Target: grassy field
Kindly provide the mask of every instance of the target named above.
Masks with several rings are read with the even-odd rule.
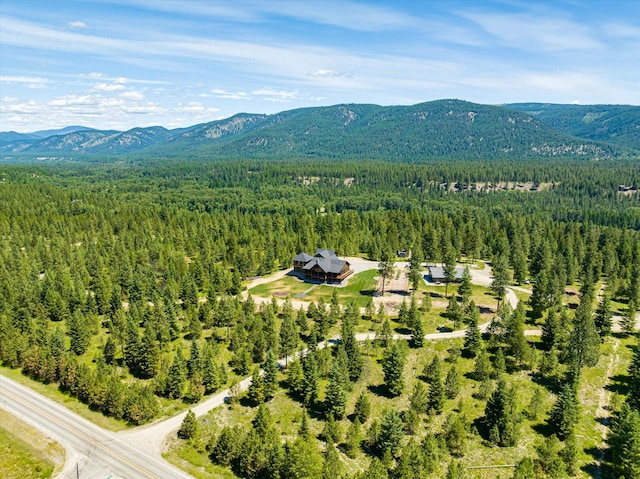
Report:
[[[0,477],[7,479],[50,478],[64,466],[65,450],[59,445],[16,417],[0,409]]]
[[[342,287],[308,283],[302,281],[295,277],[288,276],[269,283],[259,285],[250,289],[249,293],[256,296],[267,297],[274,295],[281,299],[288,297],[292,299],[298,294],[307,293],[303,300],[317,302],[321,297],[328,301],[335,290],[341,305],[343,305],[353,302],[360,307],[366,307],[372,296],[374,291],[376,282],[373,278],[378,275],[377,270],[368,270],[351,276],[348,280],[346,286]]]

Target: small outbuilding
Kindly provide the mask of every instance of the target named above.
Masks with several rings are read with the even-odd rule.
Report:
[[[429,271],[429,275],[430,281],[436,283],[445,282],[446,279],[443,266],[441,265],[429,264],[427,267]],[[455,276],[454,281],[456,282],[461,281],[464,272],[464,268],[460,267],[455,267]]]

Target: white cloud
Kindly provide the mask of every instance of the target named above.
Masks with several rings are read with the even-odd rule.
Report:
[[[102,73],[98,72],[90,72],[92,73],[84,74],[80,74],[80,77],[84,77],[94,79],[101,79],[105,77],[106,76]]]
[[[10,103],[11,102],[15,102],[19,100],[17,99],[19,98],[6,96],[1,99],[3,100],[1,101]]]
[[[298,99],[298,90],[292,91],[277,90],[270,88],[263,88],[258,90],[252,91],[253,95],[262,97],[263,100],[274,102],[287,102]]]
[[[200,115],[204,113],[215,113],[221,110],[217,108],[213,107],[207,107],[199,102],[189,102],[186,104],[179,103],[175,110],[181,113],[198,114]]]
[[[143,100],[145,95],[140,92],[136,91],[125,91],[127,92],[123,92],[118,96],[121,98],[131,100]]]
[[[472,21],[499,40],[504,45],[530,51],[541,51],[552,52],[601,49],[603,45],[591,31],[584,25],[567,20],[546,15],[539,15],[528,12],[515,14],[503,13],[477,13],[464,11],[457,13],[462,17]]]
[[[352,73],[343,72],[339,72],[334,70],[328,69],[320,69],[310,73],[310,76],[315,77],[323,77],[327,78],[336,77],[353,77]]]
[[[39,77],[19,76],[0,76],[0,82],[11,83],[15,83],[28,84],[32,85],[37,84],[46,85],[50,81],[47,79]]]
[[[609,23],[604,26],[604,30],[606,31],[608,35],[621,38],[637,40],[640,40],[640,27],[623,23]]]
[[[112,92],[124,90],[125,87],[121,84],[112,84],[102,83],[94,86],[93,91]]]
[[[68,24],[68,27],[72,29],[82,29],[87,28],[87,24],[85,22],[81,21],[73,21]]]
[[[246,92],[242,91],[238,91],[236,92],[219,89],[214,89],[210,91],[216,97],[224,99],[241,100],[249,100],[251,99],[250,95]]]

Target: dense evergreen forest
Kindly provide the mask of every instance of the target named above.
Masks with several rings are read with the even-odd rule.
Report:
[[[620,190],[619,185],[640,186],[640,161],[442,161],[412,164],[377,161],[325,161],[109,162],[55,163],[44,165],[0,165],[0,362],[40,381],[50,383],[105,414],[139,425],[171,411],[174,403],[191,404],[253,372],[254,383],[244,401],[258,410],[250,426],[227,427],[201,440],[214,463],[242,477],[474,477],[460,466],[471,437],[479,437],[488,448],[516,447],[525,416],[536,418],[543,401],[522,408],[519,401],[534,377],[552,394],[548,425],[537,432],[542,439],[539,457],[524,457],[504,477],[563,477],[580,473],[586,453],[577,451],[575,426],[579,415],[578,390],[588,368],[595,367],[611,333],[612,302],[622,314],[624,340],[634,353],[629,369],[619,379],[619,398],[604,457],[610,477],[640,478],[640,351],[633,337],[633,321],[640,302],[640,196],[637,189]],[[459,288],[447,314],[460,314],[469,334],[462,350],[434,355],[413,390],[407,391],[401,376],[404,362],[426,348],[419,339],[407,345],[380,333],[367,358],[355,341],[354,328],[365,316],[352,305],[321,303],[301,312],[274,302],[259,305],[241,295],[244,280],[289,267],[294,255],[321,247],[382,262],[404,249],[421,261],[448,263],[484,259],[505,274],[504,284],[531,285],[531,298],[514,311],[497,311],[501,329],[483,340],[477,328],[476,308]],[[265,405],[282,386],[305,411],[298,432],[282,439]],[[373,421],[361,372],[381,364],[384,377],[383,397],[406,397],[405,411],[391,408]],[[444,421],[424,419],[451,411],[464,381],[478,385],[479,417],[451,412]],[[337,332],[342,340],[339,347],[311,352],[288,366],[286,375],[274,366],[275,359],[327,338]],[[419,311],[430,306],[413,304],[392,321],[420,337]],[[527,341],[520,333],[526,323],[543,329],[541,341]],[[193,441],[198,426],[193,417],[182,428],[180,436]],[[332,470],[344,457],[361,459],[348,470]],[[470,368],[466,377],[447,361],[453,355]],[[322,423],[321,448],[306,422]],[[564,304],[568,290],[578,298],[570,308]],[[264,379],[255,371],[264,365]],[[390,323],[379,317],[382,330]]]

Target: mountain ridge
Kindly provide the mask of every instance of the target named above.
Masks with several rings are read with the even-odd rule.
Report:
[[[562,157],[609,158],[640,151],[640,107],[608,105],[594,105],[589,111],[570,105],[554,105],[533,103],[511,104],[499,106],[477,104],[459,100],[437,100],[406,106],[381,106],[369,104],[342,104],[323,107],[307,107],[270,114],[239,113],[229,118],[171,130],[158,126],[145,128],[137,127],[123,132],[114,130],[85,130],[39,139],[15,140],[0,132],[0,151],[5,155],[21,154],[94,155],[182,158],[351,158],[390,159],[455,158],[523,158]],[[591,113],[592,121],[580,121],[586,111]]]

